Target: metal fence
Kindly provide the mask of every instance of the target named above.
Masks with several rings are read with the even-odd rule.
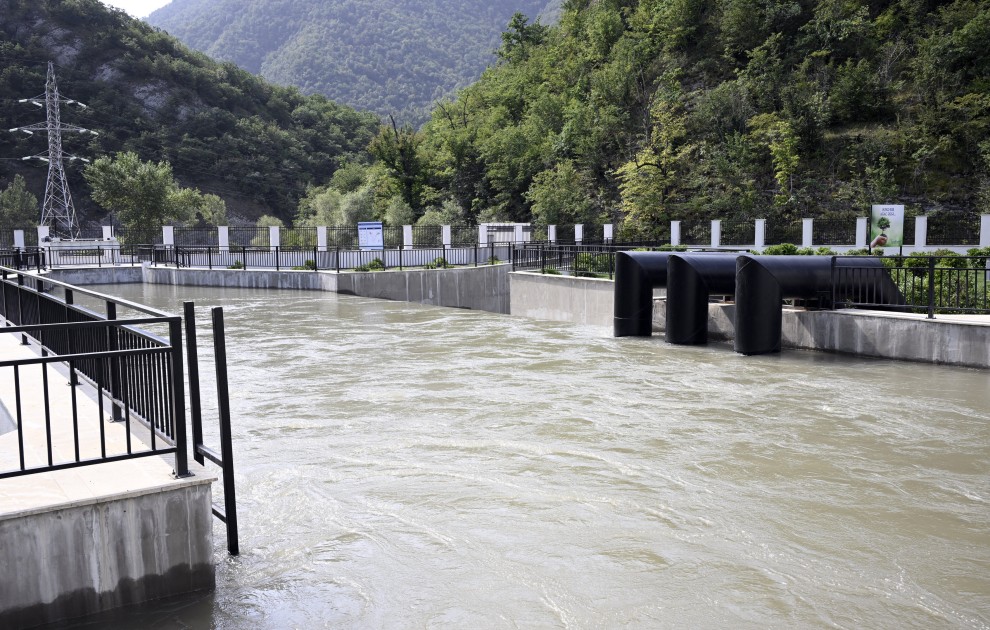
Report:
[[[788,243],[800,246],[803,241],[803,225],[801,221],[793,222],[772,222],[768,220],[765,226],[765,245],[771,245]]]
[[[0,478],[148,456],[174,454],[176,475],[188,475],[181,319],[153,309],[4,268],[0,272],[0,313],[8,325],[1,332],[19,336],[25,345],[30,337],[39,348],[39,356],[0,361],[0,371],[8,373],[15,419],[17,462],[14,467],[0,471]],[[59,400],[51,395],[51,382],[61,370],[71,386],[69,409],[57,414]],[[40,383],[44,413],[39,418],[25,411],[26,382]],[[78,292],[105,303],[106,312],[104,316],[74,303]],[[97,409],[82,404],[80,387],[93,389]],[[118,306],[137,313],[137,317],[117,319]],[[147,429],[147,442],[133,437],[140,425]],[[144,329],[158,325],[166,330],[165,336],[154,335]],[[122,423],[123,430],[108,425],[107,419]],[[53,295],[55,289],[63,293],[62,300]],[[42,453],[41,458],[32,458],[31,453]]]
[[[711,221],[681,221],[681,227],[680,242],[687,245],[704,246],[706,247],[711,245]]]
[[[720,221],[720,244],[728,246],[751,246],[755,244],[755,234],[756,230],[754,221]]]
[[[856,233],[857,223],[855,218],[850,218],[846,219],[815,219],[812,226],[812,242],[818,245],[842,245],[856,243]],[[802,242],[799,240],[797,244]]]
[[[980,224],[979,217],[959,215],[944,213],[930,215],[928,219],[927,244],[932,245],[950,245],[973,246],[978,245],[980,240]]]
[[[176,227],[174,231],[174,244],[178,246],[206,246],[218,244],[218,235],[219,231],[217,227],[190,228]]]
[[[841,286],[851,280],[881,280],[883,275],[889,275],[897,289],[904,296],[905,305],[896,307],[884,306],[884,300],[890,297],[882,294],[884,283],[879,282],[858,283],[870,287],[849,295],[835,296],[835,307],[881,308],[888,310],[892,308],[917,313],[925,313],[931,318],[940,313],[959,313],[982,314],[990,313],[990,272],[986,257],[962,256],[945,257],[931,256],[891,257],[887,268],[846,266],[833,268],[833,286]]]

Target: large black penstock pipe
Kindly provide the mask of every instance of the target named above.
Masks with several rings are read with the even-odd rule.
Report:
[[[667,288],[665,338],[668,343],[684,345],[695,345],[706,344],[708,339],[709,302],[711,295],[732,295],[735,291],[736,256],[721,254],[682,254],[672,255],[667,264]]]
[[[616,252],[614,287],[614,336],[652,336],[653,288],[667,285],[667,265],[671,252],[639,252]]]
[[[834,278],[836,282],[835,293],[840,294],[852,291],[869,291],[883,298],[884,304],[905,304],[903,296],[884,268],[882,261],[875,257],[775,256],[761,256],[741,255],[736,260],[735,297],[735,351],[747,355],[780,352],[782,325],[782,301],[787,298],[832,297]],[[851,267],[866,269],[871,273],[853,274],[833,273],[833,263],[836,268]]]

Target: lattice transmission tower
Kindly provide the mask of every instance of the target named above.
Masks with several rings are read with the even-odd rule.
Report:
[[[36,132],[46,132],[48,137],[48,152],[22,158],[26,160],[37,159],[48,162],[49,167],[40,224],[49,226],[53,236],[62,236],[74,239],[78,237],[80,231],[63,164],[64,160],[80,160],[88,163],[88,160],[63,153],[62,146],[62,133],[67,132],[89,133],[97,136],[94,131],[73,125],[63,124],[60,119],[60,104],[77,106],[84,109],[85,105],[75,100],[62,98],[59,93],[53,63],[49,61],[47,69],[46,89],[44,94],[32,98],[18,100],[22,103],[31,103],[46,110],[46,122],[10,129],[11,132],[21,131],[30,135]]]

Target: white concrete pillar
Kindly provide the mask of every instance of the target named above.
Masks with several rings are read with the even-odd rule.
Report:
[[[607,244],[614,240],[613,233],[613,224],[606,224],[603,226],[604,232],[604,240]]]
[[[557,225],[548,225],[548,241],[551,243],[556,243],[557,239],[556,230]]]
[[[927,238],[928,216],[917,216],[915,219],[915,245],[916,249],[927,247]]]
[[[985,214],[981,216],[980,241],[980,247],[990,247],[990,214]]]
[[[575,243],[579,244],[583,242],[583,224],[575,224],[574,229],[575,239]]]
[[[442,242],[443,246],[447,248],[451,247],[452,238],[451,235],[451,225],[442,225]]]
[[[38,238],[39,247],[46,242],[50,235],[50,227],[46,225],[37,226]]]
[[[270,248],[273,252],[276,247],[280,247],[280,227],[276,226],[269,226],[269,242]]]
[[[856,225],[855,248],[859,249],[863,249],[867,247],[868,233],[868,217],[857,217],[856,221]]]
[[[671,230],[670,245],[680,245],[681,235],[681,221],[671,221]]]
[[[229,226],[218,226],[218,246],[220,251],[229,252]]]
[[[113,240],[113,226],[101,226],[102,230],[103,240]]]
[[[756,219],[755,222],[754,246],[756,250],[761,250],[765,247],[766,231],[766,219]]]
[[[19,248],[23,249],[25,246],[25,235],[24,230],[14,230],[13,235],[13,245],[15,248]]]
[[[807,218],[802,219],[802,247],[807,248],[813,247],[813,219]]]
[[[413,248],[413,225],[403,225],[403,249],[409,250]],[[479,227],[479,236],[481,233]]]
[[[163,234],[163,245],[168,246],[174,246],[174,226],[162,226]]]
[[[488,225],[485,223],[483,223],[478,225],[478,242],[479,246],[487,246],[488,242]],[[410,235],[411,233],[411,227],[410,229]]]
[[[721,236],[721,221],[716,219],[711,221],[711,248],[717,248],[720,246]]]
[[[514,239],[516,243],[520,243],[524,242],[523,225],[521,224],[516,224],[514,232]]]

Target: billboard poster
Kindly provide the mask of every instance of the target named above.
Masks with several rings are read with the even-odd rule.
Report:
[[[381,222],[358,222],[359,249],[364,250],[384,250],[383,228]]]
[[[904,205],[873,205],[871,215],[870,248],[896,247],[903,247],[904,235]]]

